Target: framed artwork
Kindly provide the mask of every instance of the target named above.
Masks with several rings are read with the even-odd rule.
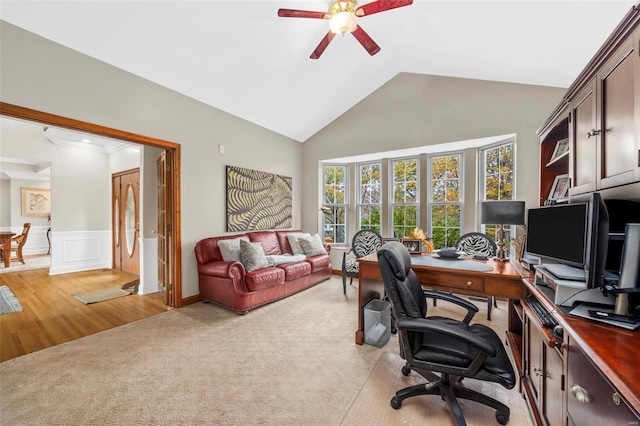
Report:
[[[384,243],[395,241],[400,242],[401,240],[397,238],[382,238],[382,245],[386,244]]]
[[[417,239],[400,239],[401,243],[407,248],[410,254],[420,254],[421,252],[421,240]]]
[[[557,142],[554,150],[550,159],[549,164],[554,162],[566,154],[569,150],[569,140],[567,139],[562,139]]]
[[[35,188],[21,187],[21,216],[49,216],[51,211],[50,204],[50,189],[42,188]]]
[[[567,198],[568,194],[569,186],[569,175],[567,174],[557,175],[553,184],[548,198],[554,200],[561,200]]]
[[[288,228],[292,227],[292,178],[264,172],[226,165],[226,196],[227,218],[227,232],[234,232]]]

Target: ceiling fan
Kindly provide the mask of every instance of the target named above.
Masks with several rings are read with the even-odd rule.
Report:
[[[411,5],[414,0],[380,0],[372,2],[356,8],[357,0],[333,0],[330,5],[327,12],[321,12],[287,9],[278,9],[278,16],[283,17],[325,19],[330,21],[329,23],[330,29],[310,56],[311,59],[318,59],[322,54],[336,34],[352,33],[357,40],[367,51],[370,55],[374,55],[380,51],[380,48],[362,28],[358,24],[356,18],[362,17],[400,7]]]

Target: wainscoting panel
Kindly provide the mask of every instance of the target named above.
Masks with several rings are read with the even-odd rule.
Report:
[[[139,241],[141,250],[140,251],[141,260],[140,279],[140,285],[138,289],[138,294],[144,295],[145,294],[154,293],[158,292],[159,285],[158,282],[158,258],[157,251],[158,249],[157,238],[140,238]]]
[[[111,230],[103,231],[83,231],[61,232],[51,232],[51,238],[52,242],[50,275],[81,271],[94,269],[111,268],[112,264],[111,241]]]

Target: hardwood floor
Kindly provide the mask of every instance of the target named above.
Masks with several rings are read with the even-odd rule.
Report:
[[[74,299],[73,295],[122,286],[138,276],[111,269],[87,271],[49,276],[47,268],[29,271],[0,274],[0,285],[7,285],[19,300],[23,308],[21,312],[0,315],[0,362],[89,335],[164,312],[167,308],[157,294],[141,295],[134,294],[107,301],[86,305]]]

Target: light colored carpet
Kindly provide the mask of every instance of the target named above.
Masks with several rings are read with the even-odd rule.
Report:
[[[9,268],[5,268],[3,262],[0,262],[0,274],[16,272],[20,272],[37,269],[50,268],[51,264],[51,255],[35,255],[31,256],[24,256],[25,265],[18,261],[12,261]]]
[[[15,296],[8,286],[4,285],[0,287],[0,315],[5,314],[22,311],[22,307],[19,301]]]
[[[397,336],[381,349],[367,345],[355,345],[354,336],[357,325],[357,286],[347,286],[347,296],[342,294],[341,280],[336,277],[304,291],[241,316],[214,305],[198,303],[4,362],[0,364],[0,417],[2,424],[13,425],[212,425],[347,425],[365,421],[369,424],[382,412],[403,415],[385,403],[379,406],[379,411],[350,422],[360,404],[367,404],[370,374],[383,352],[397,353]],[[396,377],[391,382],[381,384],[380,392],[392,396],[397,389]],[[494,310],[495,318],[506,318],[506,304]],[[509,397],[509,404],[525,406],[524,399]]]
[[[89,304],[94,303],[105,301],[129,295],[133,293],[133,292],[126,289],[116,287],[116,288],[107,289],[94,292],[81,294],[73,296],[75,299],[85,304]]]

